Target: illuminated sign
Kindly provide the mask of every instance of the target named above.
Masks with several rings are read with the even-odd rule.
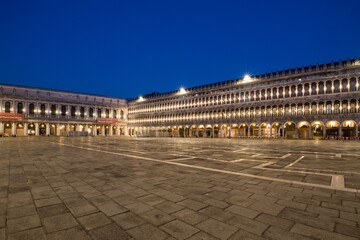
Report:
[[[20,121],[24,120],[24,116],[23,114],[11,113],[6,113],[2,112],[1,114],[0,112],[0,120],[11,121]]]

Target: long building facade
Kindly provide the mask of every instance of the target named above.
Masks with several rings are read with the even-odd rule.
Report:
[[[242,78],[163,93],[153,93],[131,100],[71,92],[0,84],[0,135],[27,136],[82,136],[86,135],[99,136],[116,136],[123,135],[141,137],[251,138],[322,139],[359,139],[360,119],[360,59],[348,60],[284,70],[255,76],[246,75]]]
[[[0,134],[3,136],[55,136],[85,136],[89,135],[96,136],[101,135],[101,136],[124,135],[128,132],[127,127],[127,101],[124,99],[61,91],[8,85],[0,85]]]
[[[165,137],[234,138],[238,137],[263,138],[310,139],[318,138],[325,139],[355,139],[359,137],[360,112],[360,59],[349,60],[290,69],[254,76],[247,75],[240,79],[221,82],[164,93],[153,93],[128,101],[128,119],[129,135],[134,136]]]

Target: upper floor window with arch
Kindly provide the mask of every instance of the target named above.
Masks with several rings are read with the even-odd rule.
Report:
[[[23,103],[19,102],[17,105],[17,112],[18,114],[22,114],[23,112]]]
[[[11,106],[10,102],[5,102],[5,113],[10,113],[11,110]]]

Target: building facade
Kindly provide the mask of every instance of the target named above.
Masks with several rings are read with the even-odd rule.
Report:
[[[360,59],[353,59],[344,61],[315,65],[280,71],[254,76],[247,75],[240,79],[221,82],[164,93],[153,93],[128,101],[128,119],[129,135],[133,136],[166,137],[207,137],[211,138],[226,137],[284,138],[291,139],[311,139],[315,138],[330,139],[353,139],[359,137],[360,112]]]
[[[124,99],[113,98],[101,96],[53,90],[6,85],[0,85],[0,134],[7,136],[27,136],[32,135],[37,136],[41,135],[48,136],[85,135],[101,136],[124,135],[128,132],[127,127],[127,101]]]

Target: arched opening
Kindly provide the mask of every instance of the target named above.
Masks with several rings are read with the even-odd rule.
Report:
[[[46,125],[44,123],[40,123],[39,126],[39,135],[44,136],[46,135]]]
[[[63,124],[59,126],[60,132],[60,136],[65,136],[66,134],[66,126]]]
[[[23,103],[19,102],[17,105],[17,112],[18,114],[22,114],[23,112]]]
[[[30,135],[31,136],[36,135],[36,128],[34,123],[29,123],[28,126],[28,135]]]
[[[210,125],[206,125],[205,131],[206,137],[210,137],[213,138],[212,130],[212,126]]]
[[[180,126],[178,127],[179,133],[179,137],[183,137],[181,138],[185,137],[185,134],[184,127]]]
[[[198,128],[198,137],[204,137],[204,133],[205,135],[204,130],[204,126],[202,125],[201,124]]]
[[[298,139],[309,139],[311,138],[310,133],[311,135],[310,123],[306,121],[302,121],[298,123]]]
[[[12,134],[12,124],[9,122],[5,122],[4,125],[4,134],[8,135],[9,136],[13,135]]]
[[[229,130],[227,125],[225,124],[221,126],[221,132],[220,137],[225,138],[229,136]]]
[[[196,125],[192,125],[191,128],[190,133],[191,131],[191,136],[194,137],[198,137],[197,132],[197,126]]]
[[[339,122],[335,121],[329,121],[325,124],[326,130],[326,138],[329,139],[338,139],[339,135],[339,126],[340,126]]]
[[[288,139],[295,139],[297,138],[296,127],[294,122],[286,122],[284,126],[285,138]]]
[[[280,122],[276,122],[272,124],[272,130],[271,132],[272,138],[281,138],[283,135],[283,129],[281,127],[282,124]]]
[[[239,127],[240,129],[240,137],[246,137],[248,132],[248,128],[247,124],[244,123],[239,125],[241,126]]]
[[[55,136],[57,135],[57,125],[55,124],[51,124],[50,127],[50,135]]]
[[[270,138],[270,131],[271,127],[269,123],[264,122],[264,124],[263,122],[260,126],[260,131],[259,136],[261,136],[263,138]]]
[[[214,125],[214,137],[217,138],[219,137],[219,125],[215,124],[217,125]]]
[[[310,136],[314,139],[321,139],[325,137],[323,135],[324,131],[324,125],[323,123],[319,121],[316,121],[311,124],[312,128],[312,136]]]
[[[17,123],[16,126],[16,135],[19,136],[23,136],[25,135],[24,130],[24,124],[22,123]]]
[[[233,138],[237,138],[239,136],[238,131],[238,125],[236,124],[232,124],[230,130],[230,137]]]
[[[250,132],[249,136],[254,137],[258,136],[259,134],[259,125],[255,123],[251,123],[253,124],[250,124],[250,130],[249,134]]]
[[[351,139],[355,137],[356,135],[356,122],[352,120],[345,120],[347,121],[343,121],[341,125],[342,127],[342,134],[345,139]]]

